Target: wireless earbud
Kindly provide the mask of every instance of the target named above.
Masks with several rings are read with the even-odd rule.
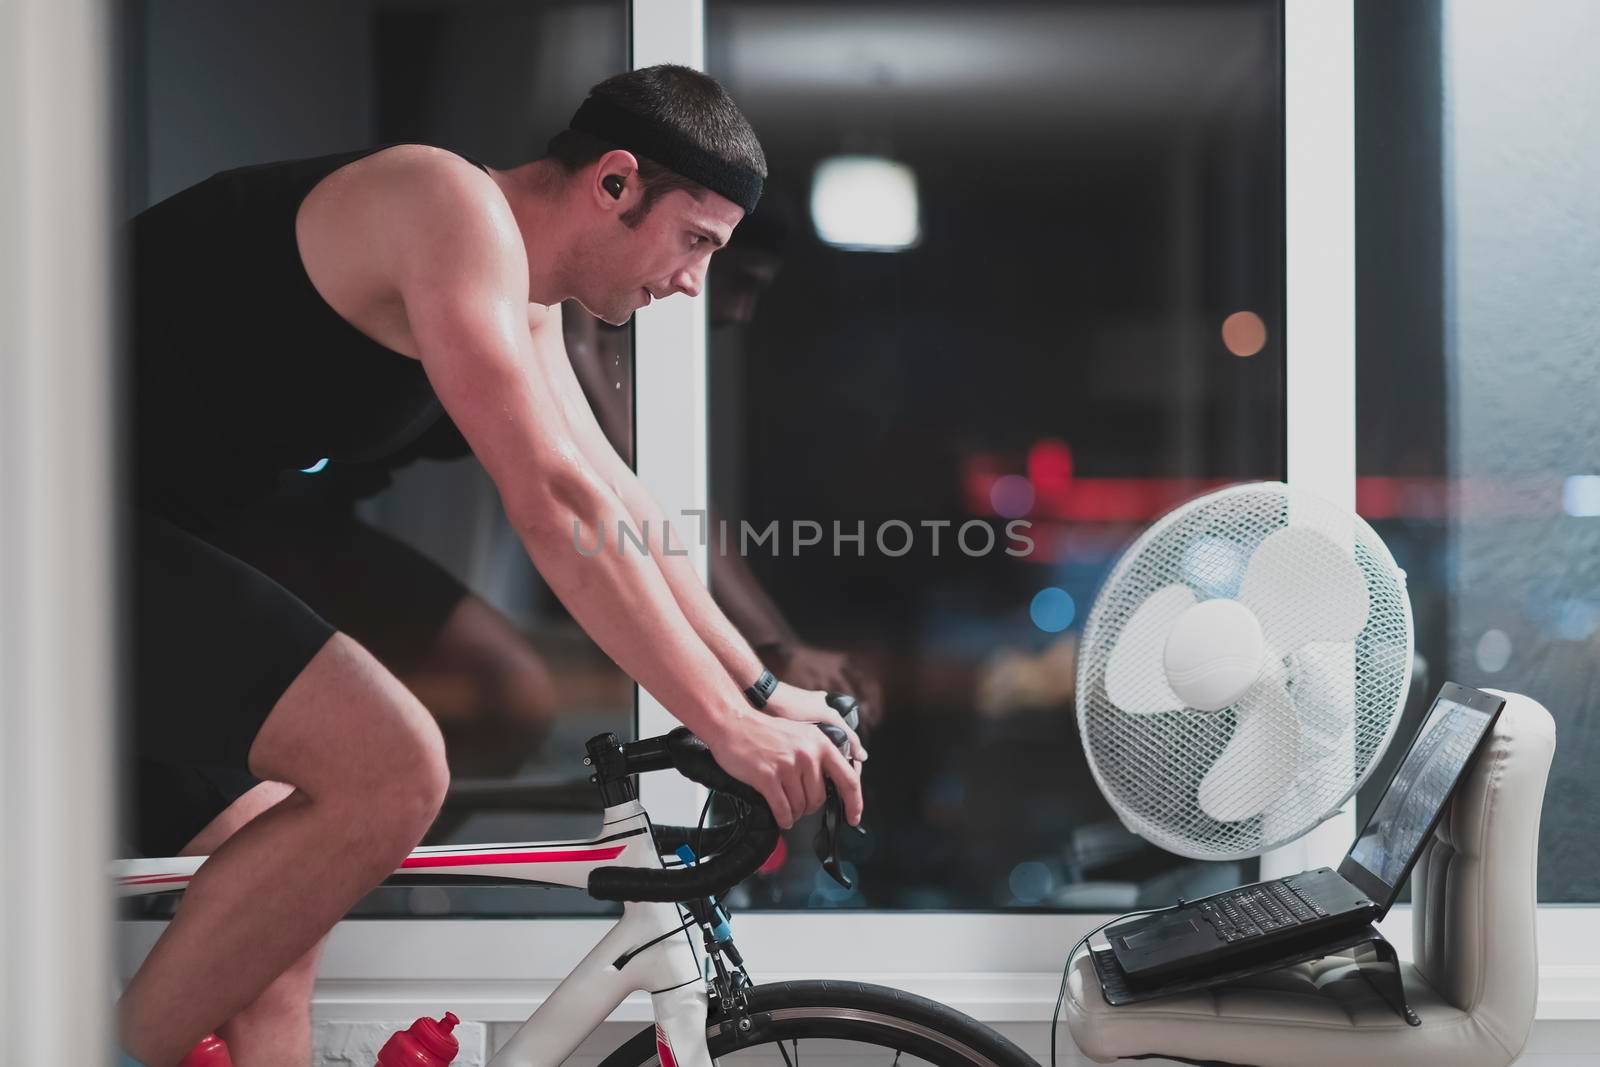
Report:
[[[602,179],[602,185],[611,196],[615,199],[620,199],[623,190],[624,182],[623,177],[616,175],[609,175]]]

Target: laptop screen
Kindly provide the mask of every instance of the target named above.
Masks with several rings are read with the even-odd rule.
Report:
[[[1387,910],[1437,822],[1443,808],[1501,706],[1499,699],[1461,686],[1448,685],[1435,702],[1406,755],[1339,870]],[[1351,879],[1347,870],[1352,861],[1372,877]]]

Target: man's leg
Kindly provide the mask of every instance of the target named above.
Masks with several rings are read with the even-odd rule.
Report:
[[[202,1037],[256,1002],[279,977],[304,958],[356,901],[399,865],[436,815],[448,783],[442,740],[430,714],[402,684],[352,639],[338,633],[325,644],[274,705],[249,750],[249,770],[260,778],[292,785],[295,791],[250,820],[224,841],[193,879],[182,907],[129,985],[120,1004],[124,1048],[151,1067],[174,1064]]]
[[[312,1052],[310,1006],[323,941],[319,943],[270,984],[255,1001],[237,1013],[216,1032],[228,1045],[233,1067],[281,1067],[286,1064],[309,1065]],[[254,818],[291,796],[295,790],[284,782],[261,782],[237,799],[183,847],[180,854],[208,856]]]
[[[443,730],[453,771],[462,777],[502,776],[513,772],[538,750],[562,702],[551,671],[541,654],[510,619],[467,588],[443,566],[404,541],[357,518],[351,504],[333,492],[326,500],[265,501],[211,532],[218,545],[301,597],[318,615],[361,644],[409,687],[430,711]]]

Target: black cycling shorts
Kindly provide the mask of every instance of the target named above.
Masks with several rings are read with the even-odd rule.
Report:
[[[247,756],[258,730],[285,691],[336,630],[345,632],[401,677],[424,655],[467,589],[443,568],[403,543],[359,520],[350,500],[274,498],[243,506],[135,511],[129,671],[133,696],[132,719],[126,732],[132,806],[123,834],[140,854],[175,855],[208,823],[259,781],[248,769]]]

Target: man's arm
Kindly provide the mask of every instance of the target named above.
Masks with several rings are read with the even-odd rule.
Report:
[[[560,327],[560,342],[586,404],[600,432],[598,436],[580,431],[583,446],[592,463],[607,471],[615,486],[631,469],[625,461],[631,415],[625,394],[613,388],[600,344],[597,320],[583,311],[564,306],[554,310],[530,304],[529,325],[536,348],[543,350],[557,322]],[[707,562],[717,590],[715,601],[750,645],[758,649],[763,643],[794,642],[798,640],[778,609],[755,580],[741,558],[712,551]],[[679,547],[704,527],[714,528],[715,518],[680,517],[675,528]],[[649,502],[636,492],[624,501],[641,529],[650,512]],[[652,521],[651,529],[660,529],[659,521]]]
[[[596,643],[688,727],[705,738],[730,772],[761,791],[783,824],[821,804],[823,770],[838,783],[852,815],[860,817],[859,780],[819,730],[777,730],[771,726],[794,726],[749,714],[723,667],[687,621],[655,560],[636,553],[607,551],[589,557],[577,551],[576,535],[591,545],[595,531],[629,520],[628,510],[576,441],[560,382],[551,378],[549,362],[536,357],[527,322],[528,267],[514,218],[491,181],[475,169],[433,166],[407,192],[403,216],[415,225],[398,263],[391,265],[427,375],[443,405],[499,489],[506,513],[543,578]]]
[[[673,522],[670,542],[666,537],[668,517],[605,437],[570,365],[561,328],[562,308],[558,305],[541,311],[531,306],[528,317],[529,333],[534,355],[562,410],[574,444],[622,504],[629,529],[643,541],[648,534],[648,553],[669,585],[674,598],[692,627],[740,689],[753,683],[763,670],[760,660],[735,627],[718,608],[689,561],[685,549],[688,542],[700,535],[696,518],[680,516]]]
[[[688,559],[685,546],[700,535],[700,524],[709,517],[679,516],[672,520],[672,539],[666,539],[668,517],[605,436],[575,374],[565,348],[560,305],[546,309],[529,308],[529,332],[536,356],[556,391],[577,445],[625,507],[634,533],[647,544],[685,617],[741,690],[755,682],[765,668],[750,644],[720,608]],[[827,707],[820,695],[780,684],[768,707],[775,713],[789,718],[832,721],[844,726],[837,714]],[[845,726],[852,736],[852,747],[859,759],[865,752],[857,737]]]
[[[862,724],[875,724],[882,717],[881,689],[874,675],[845,653],[818,648],[802,641],[772,597],[765,591],[743,556],[719,550],[708,553],[709,584],[715,602],[773,673],[802,690],[849,693],[858,698]],[[615,388],[597,320],[579,308],[564,304],[561,319],[563,341],[576,378],[605,439],[625,466],[631,453],[629,395]],[[530,328],[538,337],[545,314],[543,306],[530,306]],[[711,512],[708,529],[722,530],[720,515]]]

